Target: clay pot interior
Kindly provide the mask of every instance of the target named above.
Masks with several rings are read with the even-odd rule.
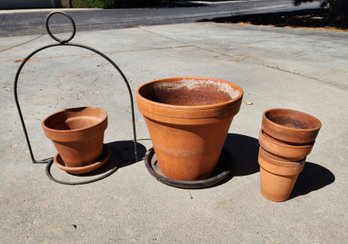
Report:
[[[210,80],[188,79],[183,79],[180,81],[164,81],[160,82],[152,83],[139,89],[139,94],[143,97],[151,101],[170,105],[185,106],[197,106],[208,105],[227,102],[235,98],[239,95],[239,91],[234,89],[226,83],[215,82]]]
[[[273,109],[275,110],[270,110],[265,113],[266,118],[273,122],[273,123],[290,128],[307,130],[308,129],[317,129],[321,127],[321,123],[319,120],[308,114],[298,111],[286,109]]]
[[[43,123],[45,127],[51,130],[80,130],[92,127],[96,125],[106,119],[107,115],[101,110],[92,109],[87,107],[77,108],[67,109],[54,114],[45,119]]]
[[[287,143],[298,144],[308,144],[314,142],[321,127],[321,123],[320,120],[309,114],[295,110],[287,109],[275,108],[277,109],[271,109],[264,112],[262,122],[262,128],[267,134],[276,139]]]

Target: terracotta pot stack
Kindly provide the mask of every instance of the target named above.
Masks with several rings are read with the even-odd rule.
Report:
[[[282,109],[271,109],[264,112],[262,122],[262,126],[259,138],[260,147],[259,154],[261,192],[264,197],[270,200],[280,202],[288,199],[299,175],[303,169],[307,155],[311,152],[316,138],[321,127],[321,122],[316,118],[308,114],[298,111],[287,109]]]

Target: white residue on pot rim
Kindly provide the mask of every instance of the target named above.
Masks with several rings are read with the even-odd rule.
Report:
[[[175,82],[170,81],[166,82],[161,82],[155,83],[155,87],[160,88],[164,88],[169,90],[171,89],[176,90],[174,89],[186,88],[189,90],[197,89],[198,88],[212,86],[218,89],[217,90],[217,91],[222,92],[229,95],[232,99],[236,98],[240,93],[240,91],[232,87],[227,83],[223,82],[219,82],[211,80],[187,79],[183,79],[183,80]]]

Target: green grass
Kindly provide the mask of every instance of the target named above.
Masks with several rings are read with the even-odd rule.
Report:
[[[71,3],[73,8],[110,8],[114,7],[114,0],[72,0]]]

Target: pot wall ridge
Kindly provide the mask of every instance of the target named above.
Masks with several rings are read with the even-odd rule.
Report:
[[[283,163],[280,161],[275,160],[265,156],[260,150],[259,155],[259,163],[262,168],[267,171],[277,175],[288,176],[299,174],[303,170],[305,163],[305,159],[299,162],[295,162],[292,164],[287,163]]]

